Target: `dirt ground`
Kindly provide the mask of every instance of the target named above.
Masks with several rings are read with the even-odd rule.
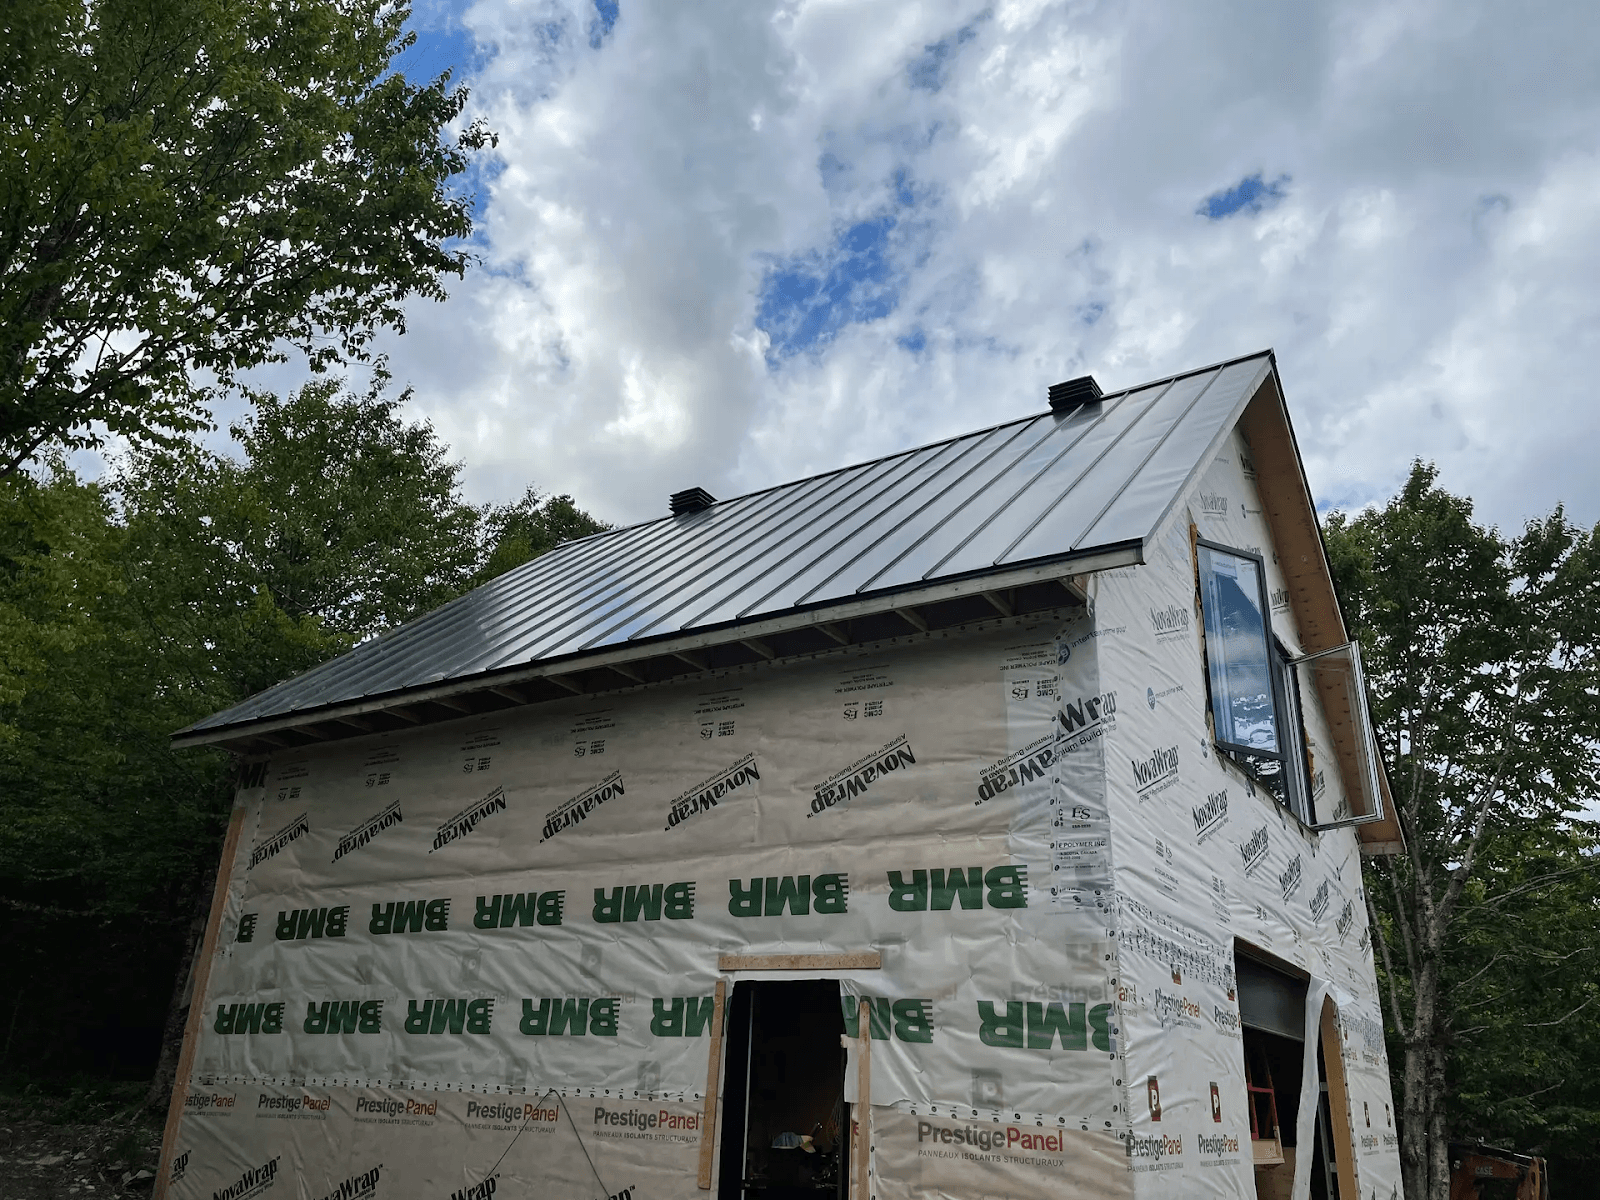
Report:
[[[73,1123],[71,1112],[51,1100],[0,1096],[0,1200],[87,1200],[98,1197],[148,1196],[153,1186],[160,1143],[160,1128],[155,1123],[123,1114],[104,1117],[95,1123]]]

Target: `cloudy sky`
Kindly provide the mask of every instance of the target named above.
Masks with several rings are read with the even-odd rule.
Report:
[[[1581,522],[1600,520],[1600,411],[1592,400],[1600,329],[1600,26],[1587,6],[1428,0],[920,3],[577,0],[417,0],[418,44],[401,66],[418,78],[453,66],[501,139],[480,186],[480,266],[443,303],[416,306],[408,335],[388,342],[394,372],[463,460],[474,500],[510,499],[531,482],[617,522],[663,514],[668,492],[697,484],[722,497],[1043,409],[1049,383],[1092,372],[1106,390],[1274,346],[1318,503],[1351,507],[1389,496],[1415,456],[1438,461],[1446,485],[1476,498],[1481,516],[1510,528],[1563,500]]]

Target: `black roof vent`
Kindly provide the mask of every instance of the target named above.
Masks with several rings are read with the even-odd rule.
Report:
[[[670,508],[672,515],[700,512],[712,506],[716,501],[713,496],[702,488],[696,487],[672,494],[669,501]]]
[[[1050,407],[1053,413],[1059,416],[1068,415],[1088,403],[1098,403],[1102,398],[1102,391],[1091,374],[1049,386],[1048,394]]]

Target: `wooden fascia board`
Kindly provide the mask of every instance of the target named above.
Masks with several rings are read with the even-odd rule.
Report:
[[[1274,366],[1247,405],[1238,425],[1249,445],[1259,493],[1289,596],[1290,607],[1304,653],[1313,653],[1344,644],[1350,640],[1337,597],[1317,516],[1277,375]],[[1372,848],[1401,841],[1401,834],[1385,772],[1379,764],[1378,785],[1384,815],[1380,820],[1355,826],[1360,840],[1369,853],[1382,853]],[[1347,793],[1355,794],[1360,788],[1361,771],[1353,743],[1335,733],[1334,752]]]

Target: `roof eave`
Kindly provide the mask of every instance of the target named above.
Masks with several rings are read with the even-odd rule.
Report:
[[[1144,539],[1136,539],[1009,567],[856,598],[688,632],[477,673],[432,684],[252,720],[204,727],[190,726],[171,735],[173,749],[217,745],[229,748],[331,722],[358,722],[361,718],[427,703],[444,704],[466,695],[608,668],[615,670],[645,660],[686,656],[691,665],[696,652],[733,643],[748,644],[779,635],[892,613],[902,614],[911,630],[919,627],[916,609],[969,597],[992,597],[1007,590],[1145,562]],[[622,669],[617,687],[571,694],[594,695],[635,685],[640,681]],[[1003,602],[997,602],[995,616],[1006,616]]]

